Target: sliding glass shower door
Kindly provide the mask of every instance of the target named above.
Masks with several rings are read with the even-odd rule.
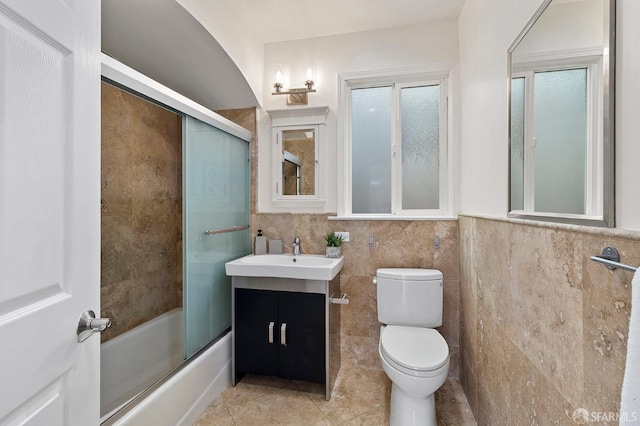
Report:
[[[185,358],[188,358],[231,327],[231,279],[225,275],[225,263],[250,253],[250,158],[249,143],[187,115],[183,127],[183,216],[184,271],[183,285]]]

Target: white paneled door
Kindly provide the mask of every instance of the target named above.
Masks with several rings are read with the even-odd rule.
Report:
[[[100,211],[100,73],[99,62],[100,40],[100,2],[96,0],[0,0],[0,425],[97,425],[99,421],[99,336],[93,336],[83,343],[78,343],[76,333],[79,317],[85,310],[99,311]]]

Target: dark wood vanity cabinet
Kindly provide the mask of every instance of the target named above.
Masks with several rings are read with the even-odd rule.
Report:
[[[292,379],[324,383],[326,379],[326,306],[327,300],[325,294],[236,288],[234,296],[234,337],[235,373],[236,377],[246,373],[276,376]]]

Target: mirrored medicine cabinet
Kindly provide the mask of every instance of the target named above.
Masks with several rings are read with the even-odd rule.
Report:
[[[321,157],[326,144],[325,140],[326,117],[329,110],[327,106],[315,107],[272,110],[267,111],[271,118],[272,165],[271,200],[272,205],[281,207],[290,206],[323,207],[325,202],[323,179],[324,165]]]
[[[614,126],[615,0],[546,0],[509,50],[509,101],[510,182],[509,217],[609,227],[614,227]]]

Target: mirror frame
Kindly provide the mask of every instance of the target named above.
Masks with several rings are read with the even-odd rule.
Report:
[[[577,215],[558,213],[513,211],[511,208],[512,204],[511,189],[512,175],[511,152],[512,148],[511,137],[511,110],[512,56],[515,49],[551,3],[553,0],[544,0],[536,12],[516,39],[508,49],[507,64],[508,127],[508,194],[507,217],[514,218],[590,226],[607,227],[611,228],[615,226],[615,56],[616,0],[604,0],[605,4],[603,20],[603,80],[603,163],[602,216]]]

